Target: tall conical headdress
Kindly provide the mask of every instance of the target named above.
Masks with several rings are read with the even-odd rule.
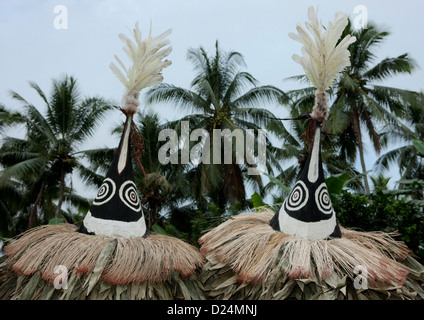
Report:
[[[113,237],[122,237],[127,238],[143,236],[146,234],[146,227],[145,218],[134,179],[130,150],[131,140],[130,132],[131,128],[132,116],[128,116],[125,125],[119,146],[115,155],[112,163],[102,184],[99,189],[90,209],[86,215],[80,229],[80,232]]]
[[[273,218],[270,223],[274,229],[290,235],[313,239],[324,239],[328,237],[341,237],[341,233],[336,219],[336,215],[332,205],[325,181],[322,164],[321,153],[321,145],[320,141],[321,129],[320,123],[316,121],[316,126],[312,148],[300,177],[284,202],[280,209]]]
[[[123,74],[115,65],[111,64],[112,70],[126,88],[121,111],[127,116],[120,142],[112,163],[92,205],[80,228],[72,224],[46,225],[31,229],[19,236],[19,238],[6,246],[6,258],[0,258],[0,299],[93,299],[97,300],[112,299],[140,299],[145,300],[156,299],[204,299],[197,273],[203,264],[203,257],[197,248],[177,238],[165,235],[152,233],[147,236],[146,224],[134,178],[130,150],[134,148],[134,158],[143,170],[141,160],[137,157],[139,142],[134,131],[133,115],[137,112],[139,91],[143,88],[157,84],[162,81],[161,70],[171,62],[161,60],[170,53],[171,48],[161,49],[170,43],[165,38],[170,30],[154,38],[150,35],[143,41],[137,23],[133,33],[135,43],[121,33],[120,37],[125,43],[124,49],[133,64],[127,69],[117,56],[117,61],[124,70]],[[133,136],[135,146],[130,145]]]
[[[312,33],[313,39],[299,23],[297,27],[298,34],[289,33],[289,36],[303,44],[302,51],[303,57],[294,54],[293,59],[302,65],[307,76],[316,89],[315,104],[310,116],[315,128],[312,147],[304,168],[297,182],[279,210],[270,223],[273,228],[286,234],[312,239],[324,239],[330,237],[342,237],[324,178],[321,155],[321,144],[320,140],[322,124],[326,121],[329,112],[327,90],[331,83],[345,67],[350,65],[349,52],[346,48],[357,39],[348,35],[337,44],[344,29],[348,22],[347,16],[340,12],[333,21],[329,23],[327,30],[323,33],[323,26],[319,21],[313,7],[309,7],[308,12],[310,23],[306,23],[306,27]]]
[[[146,235],[146,224],[134,178],[131,157],[131,135],[133,116],[137,111],[139,92],[144,88],[158,84],[163,80],[161,72],[163,68],[169,66],[172,62],[163,59],[171,52],[172,47],[162,48],[168,45],[169,41],[166,37],[171,31],[171,29],[152,39],[150,31],[148,38],[143,40],[137,23],[133,32],[134,42],[121,33],[120,38],[125,44],[123,48],[133,64],[127,69],[121,60],[115,54],[115,58],[124,71],[124,74],[111,62],[110,67],[115,75],[127,89],[122,101],[124,105],[123,112],[126,116],[126,121],[120,143],[112,163],[92,205],[83,222],[79,231],[85,233],[113,237],[133,238]]]

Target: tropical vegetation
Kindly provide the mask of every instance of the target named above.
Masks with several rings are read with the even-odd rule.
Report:
[[[152,109],[139,111],[134,120],[144,153],[134,155],[134,165],[141,163],[144,168],[136,167],[136,183],[149,218],[148,225],[152,232],[171,234],[195,244],[202,233],[238,213],[264,206],[277,210],[297,178],[309,152],[309,146],[303,135],[307,127],[307,120],[280,120],[270,110],[272,106],[289,109],[293,119],[308,112],[313,104],[315,91],[304,76],[289,77],[302,83],[298,89],[286,91],[275,86],[263,85],[246,70],[247,66],[241,53],[223,50],[217,40],[212,55],[202,47],[188,49],[187,57],[195,73],[189,89],[166,83],[153,87],[145,93],[145,102]],[[384,85],[385,81],[398,75],[412,73],[418,65],[407,53],[377,61],[375,50],[390,34],[370,22],[367,29],[354,30],[350,23],[343,33],[355,35],[357,41],[350,46],[351,64],[330,87],[330,114],[324,128],[322,155],[329,191],[341,225],[366,230],[396,231],[415,254],[424,260],[424,93]],[[13,90],[10,95],[23,106],[17,112],[8,106],[0,105],[0,238],[7,239],[37,225],[65,221],[78,224],[87,211],[92,199],[85,197],[84,192],[73,188],[72,177],[77,174],[87,186],[99,186],[113,157],[114,148],[83,149],[84,143],[90,139],[111,110],[117,111],[118,107],[100,97],[82,98],[75,77],[66,76],[53,80],[50,95],[46,95],[35,82],[30,84],[45,104],[36,106]],[[259,145],[258,129],[266,129],[266,165],[259,175],[250,174],[247,160],[237,162],[236,139],[232,140],[232,151],[229,162],[225,160],[222,137],[215,137],[213,131],[226,129],[230,131],[254,129],[254,147]],[[162,164],[157,155],[164,142],[157,139],[162,129],[173,129],[180,137],[185,123],[191,129],[200,128],[211,137],[209,146],[202,140],[181,139],[177,152],[179,159],[200,142],[204,148],[197,154],[202,156],[220,154],[221,163],[204,161]],[[167,103],[181,110],[182,118],[168,122],[153,109],[156,103]],[[379,156],[375,164],[365,163],[367,139]],[[9,128],[22,129],[22,138],[8,135]],[[398,170],[400,181],[393,181],[388,175],[389,170]],[[221,150],[213,149],[214,138],[221,141]],[[254,156],[259,148],[246,148],[245,153]],[[119,135],[123,127],[118,127],[110,133]],[[393,149],[388,148],[394,141],[400,146]],[[355,164],[358,159],[360,164],[359,170]]]
[[[54,218],[61,218],[74,223],[73,216],[67,213],[63,203],[68,202],[74,206],[83,210],[89,207],[89,201],[75,192],[66,179],[75,171],[82,176],[87,175],[87,171],[82,160],[85,155],[84,151],[80,150],[82,143],[92,136],[106,112],[111,109],[111,105],[101,98],[90,98],[82,99],[78,89],[76,78],[66,76],[62,78],[53,80],[51,93],[48,97],[35,82],[30,82],[30,86],[35,90],[45,103],[44,109],[35,106],[15,91],[10,92],[12,97],[23,105],[23,110],[20,114],[9,112],[5,108],[1,117],[5,119],[3,126],[20,125],[25,133],[23,138],[10,136],[3,136],[0,152],[0,163],[3,168],[0,177],[0,187],[2,194],[0,205],[0,216],[2,220],[2,235],[8,235],[16,234],[38,225],[47,223]]]

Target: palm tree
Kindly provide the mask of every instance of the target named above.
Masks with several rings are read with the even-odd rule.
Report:
[[[75,194],[66,183],[66,177],[72,173],[74,169],[80,170],[82,156],[78,149],[86,139],[92,136],[101,119],[111,107],[107,102],[100,98],[90,98],[82,99],[78,90],[76,79],[72,77],[67,76],[58,80],[53,80],[53,86],[49,99],[36,83],[30,81],[30,86],[36,91],[45,103],[46,111],[45,116],[33,105],[16,92],[11,91],[12,97],[24,105],[24,115],[26,132],[25,138],[5,137],[0,152],[0,162],[5,169],[0,174],[0,186],[4,186],[16,181],[22,183],[25,187],[25,199],[22,203],[22,209],[24,213],[27,207],[31,207],[29,217],[28,227],[36,226],[37,214],[41,209],[45,216],[58,216],[62,211],[62,206],[66,196],[75,203],[85,203],[84,199]],[[53,200],[58,200],[57,205],[53,205]]]
[[[399,169],[401,180],[411,180],[413,179],[424,180],[424,157],[413,144],[414,140],[424,140],[424,93],[414,94],[418,101],[408,108],[408,115],[403,122],[410,130],[401,130],[398,128],[388,130],[382,133],[382,137],[390,136],[398,140],[404,144],[397,148],[391,150],[380,156],[376,162],[376,167],[377,171],[388,170],[391,164],[396,163]],[[423,190],[418,190],[414,197],[421,200],[424,195]]]
[[[382,43],[388,36],[390,32],[380,30],[376,25],[369,23],[366,29],[355,30],[349,22],[341,38],[348,34],[356,37],[357,41],[349,46],[351,66],[346,68],[339,78],[330,89],[329,93],[332,101],[329,118],[324,129],[338,137],[333,142],[338,146],[341,158],[351,162],[359,155],[362,171],[364,175],[364,185],[366,193],[370,192],[367,176],[367,170],[364,153],[363,133],[364,129],[369,136],[375,151],[379,153],[386,140],[382,140],[378,132],[379,127],[396,128],[405,131],[409,129],[399,120],[407,117],[407,109],[416,102],[416,93],[411,91],[382,85],[379,83],[398,74],[411,73],[416,67],[415,61],[406,53],[393,58],[387,58],[375,63],[376,56],[373,52],[376,46]],[[313,94],[312,87],[296,90],[287,93],[299,106],[299,108],[309,110],[313,104]],[[303,79],[303,77],[294,77],[291,79]]]
[[[13,236],[15,234],[13,228],[11,228],[15,216],[22,201],[23,196],[21,183],[14,181],[9,181],[9,183],[0,186],[0,194],[2,195],[0,198],[0,236],[9,237]],[[3,134],[6,129],[12,126],[22,123],[24,120],[23,116],[18,112],[13,112],[7,109],[4,105],[0,104],[0,133]]]
[[[380,174],[377,176],[370,176],[372,183],[373,183],[374,191],[379,190],[387,190],[388,188],[388,184],[391,178],[389,177],[385,177],[384,175]]]
[[[222,130],[228,129],[232,132],[236,129],[267,129],[271,132],[277,132],[281,127],[281,122],[275,120],[273,115],[263,104],[272,102],[284,95],[282,91],[272,86],[257,86],[257,80],[249,73],[241,70],[245,65],[243,57],[240,53],[232,51],[224,52],[220,50],[217,40],[214,55],[209,56],[203,47],[188,50],[187,58],[193,65],[196,73],[191,85],[191,90],[182,88],[169,84],[162,84],[149,90],[147,94],[147,103],[170,102],[184,109],[192,110],[192,114],[188,115],[173,123],[177,131],[181,126],[182,121],[188,121],[190,128],[205,129],[209,134],[211,147],[209,154],[213,159],[213,151],[212,147],[214,143],[213,130],[218,129]],[[224,164],[208,163],[203,162],[187,167],[187,179],[192,182],[193,197],[200,202],[210,200],[214,201],[220,208],[225,208],[226,204],[245,200],[245,181],[257,188],[262,188],[262,182],[260,176],[247,174],[247,165],[236,162],[235,148],[233,147],[232,159],[231,163]],[[275,150],[267,139],[267,170],[272,170],[272,167],[279,168],[279,163],[274,156]],[[191,142],[190,148],[196,142]],[[253,152],[253,150],[247,150],[244,152]],[[257,135],[255,139],[257,146]],[[207,150],[203,150],[204,154]]]

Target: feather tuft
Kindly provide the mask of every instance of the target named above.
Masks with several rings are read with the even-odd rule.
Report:
[[[135,113],[139,105],[138,97],[141,90],[145,88],[159,84],[163,81],[162,70],[170,65],[172,61],[164,59],[172,52],[172,47],[166,47],[171,43],[166,37],[171,33],[170,29],[155,37],[151,37],[151,27],[147,38],[143,39],[137,22],[132,32],[133,40],[122,34],[117,35],[124,44],[123,51],[126,53],[132,64],[128,69],[121,60],[115,55],[119,67],[112,62],[110,68],[114,74],[127,90],[122,101],[124,105],[124,110],[128,113]]]
[[[308,9],[308,14],[309,22],[305,22],[305,27],[298,23],[296,29],[298,33],[289,33],[289,37],[303,45],[302,49],[302,56],[297,55],[293,55],[293,60],[302,66],[306,75],[316,89],[316,102],[311,117],[317,120],[326,120],[328,116],[328,99],[325,92],[344,69],[346,67],[350,66],[350,53],[347,48],[351,44],[356,41],[356,37],[349,35],[345,36],[338,44],[338,42],[344,30],[348,23],[348,18],[346,14],[339,12],[333,21],[330,21],[325,31],[321,21],[318,20],[317,13],[311,5]]]

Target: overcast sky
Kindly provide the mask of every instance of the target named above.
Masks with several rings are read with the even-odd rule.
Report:
[[[295,53],[300,54],[301,45],[288,37],[288,32],[295,32],[296,22],[304,23],[307,19],[307,9],[311,4],[319,8],[319,16],[325,25],[334,18],[337,11],[343,11],[353,19],[358,16],[354,9],[359,5],[366,6],[368,19],[392,33],[376,52],[379,60],[388,57],[394,57],[407,52],[415,59],[420,67],[411,75],[399,76],[383,84],[413,90],[424,90],[424,43],[422,33],[424,29],[424,2],[411,0],[393,1],[360,1],[348,0],[338,1],[226,0],[152,0],[62,1],[0,0],[0,103],[13,110],[20,109],[20,104],[10,98],[9,90],[16,91],[44,112],[44,106],[38,95],[28,86],[28,81],[35,81],[46,94],[50,92],[51,80],[65,74],[76,76],[83,96],[100,96],[119,104],[124,90],[122,86],[109,69],[110,62],[114,61],[114,53],[123,58],[122,43],[118,37],[119,32],[128,34],[138,20],[144,36],[148,33],[151,21],[154,36],[172,27],[170,39],[173,50],[169,57],[173,64],[164,71],[164,82],[188,88],[193,76],[192,66],[186,59],[187,48],[202,46],[211,53],[218,38],[223,50],[233,50],[242,53],[247,65],[247,71],[257,78],[263,85],[273,85],[285,90],[297,88],[301,85],[283,81],[287,77],[304,73],[301,67],[290,58]],[[111,138],[110,130],[125,119],[119,112],[112,112],[94,138],[86,144],[84,148],[115,147],[118,143],[118,138]],[[163,119],[172,120],[181,117],[181,112],[169,106],[153,106]],[[67,8],[67,29],[57,29],[54,23],[59,13],[54,11],[59,4]],[[366,145],[368,150],[367,165],[370,170],[377,157],[373,152],[371,145]],[[285,107],[271,108],[276,116],[285,116],[288,111]]]

